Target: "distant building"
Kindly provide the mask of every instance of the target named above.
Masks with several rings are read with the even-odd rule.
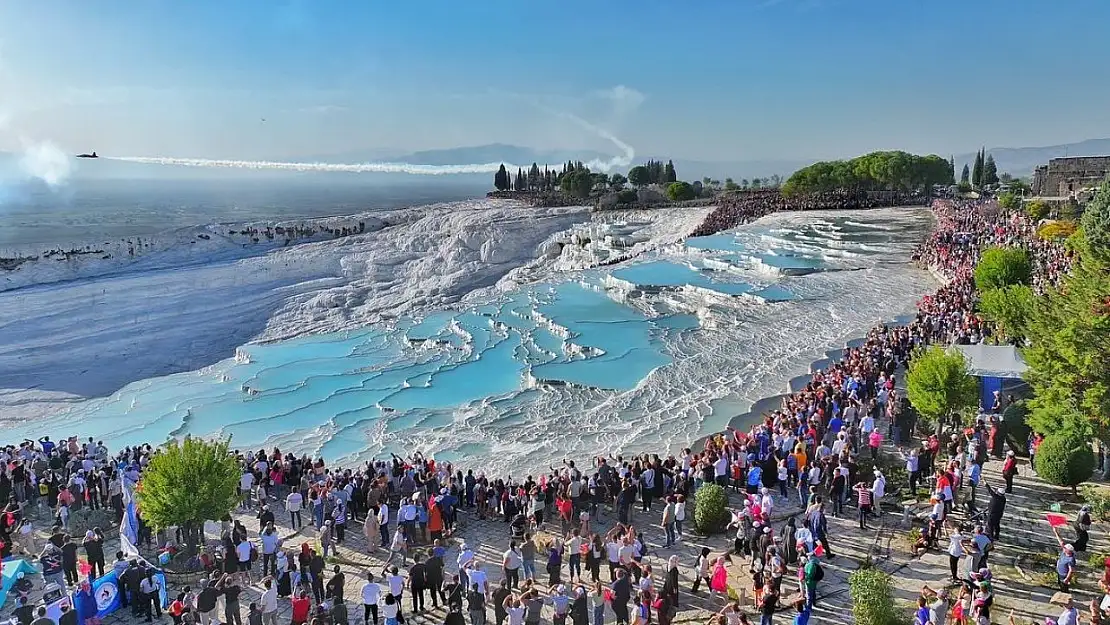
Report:
[[[1086,189],[1098,186],[1110,173],[1110,156],[1099,156],[1095,157],[1071,157],[1051,159],[1047,165],[1038,166],[1033,174],[1032,190],[1035,196],[1056,197],[1072,196]]]

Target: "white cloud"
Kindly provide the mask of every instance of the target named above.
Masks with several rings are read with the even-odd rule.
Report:
[[[611,88],[597,92],[597,96],[610,101],[617,115],[622,116],[635,112],[645,100],[645,95],[637,90],[623,85],[617,85]]]

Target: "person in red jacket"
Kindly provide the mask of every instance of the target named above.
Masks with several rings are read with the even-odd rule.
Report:
[[[306,592],[302,590],[291,601],[292,608],[291,619],[292,625],[303,625],[307,623],[311,606],[311,602]]]
[[[1002,475],[1006,483],[1005,491],[1007,494],[1012,493],[1013,483],[1014,476],[1017,474],[1017,469],[1016,460],[1013,450],[1007,452],[1007,456],[1002,469]]]

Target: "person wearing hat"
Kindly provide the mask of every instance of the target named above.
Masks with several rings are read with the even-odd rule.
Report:
[[[1060,588],[1064,592],[1069,592],[1070,585],[1074,580],[1077,569],[1077,563],[1074,546],[1063,541],[1057,529],[1053,527],[1053,531],[1056,536],[1061,549],[1061,553],[1056,564],[1056,571]]]

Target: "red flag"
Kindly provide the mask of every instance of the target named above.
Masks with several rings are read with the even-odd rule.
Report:
[[[1054,528],[1067,525],[1068,522],[1066,516],[1062,514],[1050,513],[1046,513],[1045,517],[1048,522],[1050,526]]]

